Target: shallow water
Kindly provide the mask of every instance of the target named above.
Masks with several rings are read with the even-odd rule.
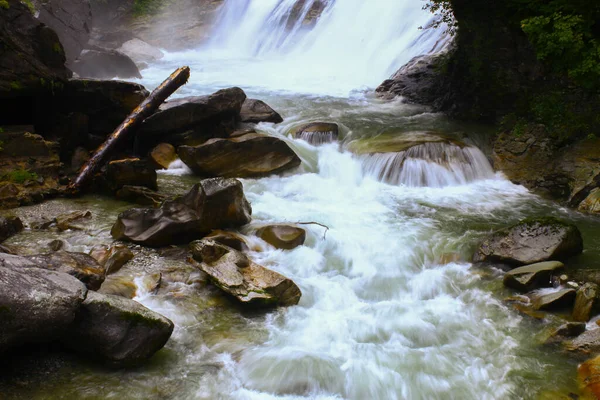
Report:
[[[569,211],[528,192],[488,169],[484,154],[489,154],[489,131],[482,127],[453,123],[423,107],[379,100],[372,95],[373,84],[386,78],[391,66],[379,66],[369,73],[362,64],[353,71],[363,75],[320,73],[315,65],[300,64],[285,56],[289,50],[241,54],[214,45],[185,53],[171,54],[144,72],[143,84],[152,89],[177,66],[188,63],[192,69],[192,80],[178,92],[178,96],[207,94],[224,87],[240,85],[250,97],[264,99],[286,119],[280,125],[260,124],[258,130],[286,141],[303,158],[301,167],[282,176],[242,180],[253,209],[253,222],[242,230],[252,244],[251,259],[293,279],[304,293],[298,306],[255,314],[241,309],[217,291],[174,249],[171,254],[133,246],[136,258],[116,275],[135,281],[138,287],[136,300],[174,320],[176,327],[170,342],[148,364],[134,370],[109,370],[73,357],[59,363],[42,376],[0,384],[7,398],[52,399],[525,399],[534,399],[544,391],[575,391],[576,362],[537,344],[536,336],[545,326],[521,316],[501,300],[510,293],[503,289],[500,271],[473,268],[469,261],[478,242],[489,232],[529,216],[553,215],[576,223],[583,232],[586,251],[568,265],[600,269],[600,220]],[[427,180],[411,185],[401,178],[390,184],[378,181],[363,159],[345,149],[352,140],[417,132],[434,132],[482,149],[474,155],[481,167],[463,178],[426,186]],[[43,251],[47,242],[58,237],[66,241],[69,251],[87,251],[96,244],[111,243],[109,231],[118,214],[131,205],[92,195],[78,200],[57,200],[13,211],[26,221],[77,209],[93,211],[93,218],[82,231],[52,232],[26,231],[7,242],[26,254]],[[274,250],[252,234],[261,223],[312,222],[328,226],[302,225],[308,231],[306,244],[291,251]],[[317,120],[339,123],[341,130],[340,142],[317,147],[290,137],[289,132],[298,125]],[[159,176],[160,191],[171,194],[184,193],[199,179],[187,174],[187,169],[179,164]],[[141,279],[162,271],[163,285],[153,294]],[[419,165],[424,174],[436,166],[431,164]],[[420,49],[408,46],[407,58]]]

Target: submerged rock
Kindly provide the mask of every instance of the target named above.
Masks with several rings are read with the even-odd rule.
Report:
[[[4,217],[0,216],[0,243],[22,231],[24,228],[22,221],[17,217],[12,216]]]
[[[243,104],[240,112],[241,122],[250,123],[268,122],[277,124],[278,123],[283,122],[283,118],[267,104],[260,100],[246,98]]]
[[[199,146],[181,146],[178,150],[179,158],[196,174],[203,177],[213,177],[217,176],[246,178],[257,177],[262,177],[283,172],[297,167],[301,164],[301,160],[285,142],[277,138],[255,133],[250,133],[237,137],[228,139],[214,138]]]
[[[251,208],[244,195],[241,182],[233,179],[216,178],[203,180],[200,184],[196,184],[185,196],[164,202],[159,209],[131,209],[120,214],[118,219],[111,231],[112,236],[118,240],[125,240],[144,245],[157,247],[188,242],[198,238],[214,229],[237,227],[247,224],[250,220]]]
[[[115,193],[115,197],[120,200],[142,205],[146,205],[155,207],[159,207],[164,202],[170,198],[166,195],[161,194],[146,187],[125,185]]]
[[[115,366],[125,366],[134,365],[150,358],[166,344],[172,333],[175,325],[170,320],[134,301],[120,297],[92,292],[89,292],[67,336],[63,341],[66,346],[79,352],[89,354],[93,357],[100,358]]]
[[[287,225],[270,225],[259,228],[256,233],[258,236],[266,242],[279,249],[291,250],[299,246],[303,245],[306,238],[306,233],[304,229],[298,227]]]
[[[339,128],[337,124],[324,122],[313,122],[299,127],[295,132],[293,137],[304,140],[309,143],[316,145],[333,142],[337,140],[339,135]]]
[[[61,231],[65,231],[70,229],[77,230],[83,229],[77,226],[72,223],[79,221],[83,219],[88,219],[92,217],[92,213],[89,211],[74,211],[74,212],[57,216],[55,219],[56,227]]]
[[[14,268],[0,259],[0,322],[0,352],[25,344],[35,342],[47,342],[57,339],[67,331],[75,319],[80,307],[86,296],[87,290],[83,283],[67,274],[35,268]]]
[[[552,285],[551,278],[564,270],[564,264],[556,261],[549,261],[547,262],[537,263],[513,269],[505,274],[503,281],[505,286],[515,289],[522,292],[526,292],[543,287],[551,287]]]
[[[209,239],[205,239],[189,244],[194,258],[200,262],[200,269],[207,274],[215,285],[225,292],[233,296],[243,304],[254,307],[285,306],[295,305],[300,301],[301,291],[294,282],[278,273],[268,269],[253,262],[240,252]]]
[[[578,321],[585,322],[589,321],[591,317],[600,311],[600,288],[597,284],[589,282],[577,289],[575,304],[572,317],[574,321]]]
[[[581,253],[583,249],[583,241],[580,231],[576,226],[562,222],[554,218],[534,219],[524,220],[513,226],[495,233],[484,241],[474,255],[474,262],[504,263],[511,265],[525,265],[555,259],[562,260]]]

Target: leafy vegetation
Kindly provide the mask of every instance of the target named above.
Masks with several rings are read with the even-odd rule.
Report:
[[[22,169],[18,170],[14,170],[4,175],[2,180],[9,181],[15,183],[21,184],[25,182],[30,180],[34,180],[38,179],[38,175],[36,173],[32,172]]]
[[[0,8],[7,9],[11,8],[10,7],[10,6],[7,0],[0,0]]]
[[[35,7],[31,0],[21,0],[28,8],[31,13],[34,14],[36,13]]]
[[[163,1],[159,0],[135,0],[133,11],[134,15],[139,16],[153,14],[159,11],[162,5]]]

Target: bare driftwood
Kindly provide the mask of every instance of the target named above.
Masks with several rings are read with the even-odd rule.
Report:
[[[328,231],[330,228],[327,226],[323,224],[316,222],[296,222],[296,224],[303,225],[317,225],[322,227],[326,229],[325,230],[323,236],[323,240],[327,239],[326,238],[326,235]]]
[[[123,122],[96,151],[90,159],[81,169],[76,179],[67,189],[67,193],[72,194],[77,194],[89,183],[96,172],[106,163],[117,144],[122,141],[139,127],[144,120],[154,113],[157,108],[174,92],[188,81],[190,74],[190,68],[186,66],[178,69],[173,73],[144,100]]]

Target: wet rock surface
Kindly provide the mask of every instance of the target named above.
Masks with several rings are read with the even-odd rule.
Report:
[[[12,216],[4,217],[0,216],[0,243],[22,231],[24,228],[23,224],[20,218]]]
[[[156,247],[188,242],[201,237],[214,229],[242,226],[250,221],[251,208],[244,195],[241,182],[231,179],[216,178],[204,180],[199,184],[195,185],[185,196],[172,200],[166,201],[157,209],[133,209],[120,214],[117,222],[113,227],[111,233],[116,240],[125,240],[140,244]]]
[[[271,225],[262,227],[257,230],[256,234],[262,239],[273,246],[279,249],[291,250],[299,246],[303,245],[306,238],[306,231],[303,229],[295,226],[281,225]]]
[[[194,259],[201,263],[199,268],[208,275],[213,283],[222,290],[234,297],[243,304],[252,307],[288,306],[297,304],[301,296],[300,290],[294,282],[277,273],[253,262],[240,252],[209,239],[206,239],[189,244],[191,249]]]
[[[71,65],[71,69],[81,78],[107,79],[117,78],[121,79],[142,78],[140,71],[132,59],[124,53],[114,50],[96,48],[94,49],[84,50]]]
[[[530,264],[550,260],[562,260],[581,253],[583,249],[583,242],[581,234],[576,226],[562,222],[553,218],[525,220],[509,228],[496,232],[482,243],[474,256],[474,262],[490,262],[503,263],[515,266]]]
[[[283,118],[267,104],[260,100],[247,98],[244,102],[240,111],[241,122],[250,123],[268,122],[277,124],[278,123],[283,122]]]
[[[309,143],[316,145],[328,143],[336,141],[339,135],[339,128],[337,124],[325,122],[314,122],[302,126],[296,129],[294,133],[294,137],[300,139],[307,141]]]
[[[285,142],[277,138],[255,133],[251,133],[229,139],[223,139],[219,138],[211,139],[199,146],[181,146],[178,150],[179,157],[196,175],[203,177],[213,177],[217,176],[246,178],[257,177],[262,177],[283,172],[297,167],[301,164],[301,160]]]
[[[505,274],[503,281],[505,286],[509,287],[522,292],[527,292],[539,288],[552,286],[552,277],[560,274],[564,269],[564,264],[556,261],[549,261],[547,262],[537,263],[513,269]]]

